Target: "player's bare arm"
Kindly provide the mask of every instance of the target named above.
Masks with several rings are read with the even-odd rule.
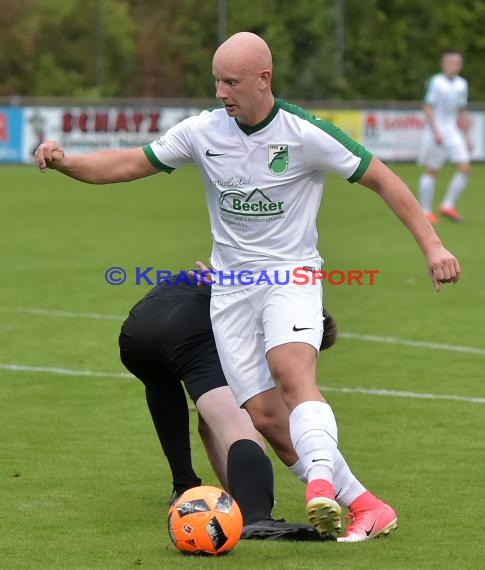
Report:
[[[95,184],[101,184],[130,181],[160,172],[149,162],[141,148],[121,150],[105,150],[83,155],[66,155],[61,145],[55,141],[46,141],[37,148],[35,155],[36,163],[40,171],[44,172],[47,168],[54,169],[72,178],[85,182]]]
[[[459,128],[463,132],[469,152],[473,152],[474,148],[470,130],[471,130],[471,121],[467,109],[463,108],[458,111],[457,119],[457,123]]]
[[[441,144],[443,141],[441,134],[436,124],[433,108],[430,104],[425,104],[421,107],[431,128],[435,139],[436,144]]]
[[[433,228],[424,215],[416,199],[404,182],[377,158],[373,157],[368,169],[360,179],[359,183],[370,188],[379,194],[389,207],[405,225],[417,241],[425,257],[428,269],[428,273],[437,291],[441,288],[439,284],[458,281],[460,273],[460,267],[457,260],[443,245]]]

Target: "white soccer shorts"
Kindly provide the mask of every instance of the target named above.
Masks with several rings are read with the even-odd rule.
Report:
[[[213,295],[211,299],[211,317],[214,334],[224,374],[239,406],[250,398],[275,386],[266,361],[266,353],[273,347],[292,342],[303,342],[311,345],[319,352],[323,331],[322,300],[322,288],[319,280],[313,285],[310,280],[307,285],[254,285],[245,289],[225,294]]]

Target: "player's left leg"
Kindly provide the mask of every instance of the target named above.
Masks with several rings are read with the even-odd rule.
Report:
[[[420,204],[423,211],[429,222],[433,224],[437,223],[437,218],[433,211],[433,203],[435,191],[437,174],[436,170],[428,169],[420,175],[418,182],[418,195]]]
[[[423,211],[429,222],[433,224],[437,223],[437,218],[433,210],[433,204],[437,179],[437,173],[445,163],[447,154],[443,146],[436,143],[433,134],[430,129],[426,129],[423,138],[418,160],[419,165],[425,168],[418,180],[417,193],[420,204]]]
[[[458,132],[446,140],[446,148],[450,162],[456,165],[456,171],[450,181],[446,192],[439,209],[441,214],[452,221],[457,222],[461,222],[463,218],[456,210],[456,204],[466,188],[471,168],[470,165],[470,153],[463,138]]]
[[[470,164],[465,162],[457,165],[457,169],[450,181],[445,195],[439,209],[441,214],[452,221],[457,222],[461,222],[463,219],[461,215],[457,212],[456,207],[457,202],[465,190],[468,183],[470,168]]]

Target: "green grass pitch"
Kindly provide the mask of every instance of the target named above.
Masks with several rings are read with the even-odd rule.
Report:
[[[447,246],[459,257],[463,271],[461,282],[434,293],[418,248],[409,234],[371,191],[330,176],[319,218],[320,249],[328,270],[380,270],[373,285],[325,286],[326,305],[336,319],[342,334],[335,347],[320,358],[318,379],[335,411],[340,427],[340,447],[354,471],[367,486],[398,510],[401,526],[390,538],[355,545],[264,542],[242,542],[228,555],[219,559],[183,557],[172,547],[166,529],[166,502],[171,490],[170,478],[145,406],[142,387],[136,380],[116,376],[123,372],[117,353],[117,336],[124,314],[150,287],[133,283],[135,266],[176,270],[192,267],[196,259],[208,259],[210,239],[204,196],[195,169],[189,168],[129,184],[100,187],[84,185],[53,172],[42,175],[32,167],[0,167],[1,286],[0,291],[0,567],[7,569],[215,568],[314,569],[409,569],[480,568],[485,558],[483,535],[485,431],[485,245],[485,166],[476,164],[460,207],[466,221],[460,225],[442,220],[436,228]],[[274,460],[277,504],[275,515],[291,521],[304,521],[304,488]],[[192,424],[195,466],[207,484],[217,484]],[[103,276],[110,266],[121,266],[129,272],[126,284],[110,287]],[[415,189],[419,171],[414,165],[395,165],[397,172]],[[449,169],[440,176],[438,194],[443,192]]]

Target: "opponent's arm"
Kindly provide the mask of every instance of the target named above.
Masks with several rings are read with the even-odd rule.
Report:
[[[70,177],[87,183],[100,184],[130,181],[160,172],[149,161],[145,155],[142,148],[137,148],[122,150],[104,150],[82,155],[65,155],[64,150],[60,144],[55,141],[45,141],[37,149],[35,153],[35,159],[38,167],[42,173],[48,168],[54,169]]]
[[[405,225],[417,241],[425,257],[429,275],[434,284],[436,290],[440,290],[440,283],[457,282],[460,274],[460,267],[457,260],[443,245],[433,228],[424,215],[420,206],[411,191],[401,179],[377,158],[373,157],[369,166],[366,171],[359,180],[359,183],[375,191],[386,203],[395,214]]]

